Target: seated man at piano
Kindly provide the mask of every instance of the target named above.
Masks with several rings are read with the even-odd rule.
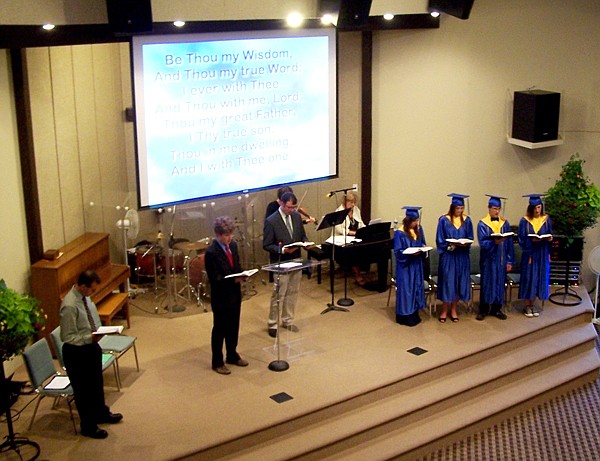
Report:
[[[63,354],[65,367],[74,393],[76,406],[80,417],[81,435],[97,439],[105,439],[108,435],[107,431],[98,427],[98,424],[114,424],[120,422],[124,416],[118,413],[111,413],[105,402],[102,366],[102,350],[98,342],[103,335],[93,333],[98,329],[95,318],[99,318],[96,307],[90,296],[95,293],[102,280],[94,270],[87,270],[80,274],[76,283],[65,297],[61,305],[60,314],[61,338],[63,342]]]
[[[344,209],[348,209],[350,210],[344,222],[335,226],[335,234],[343,236],[355,236],[358,229],[366,226],[362,220],[360,209],[357,205],[357,195],[352,191],[348,191],[344,198],[343,203],[339,205],[336,211],[340,211]],[[352,265],[351,270],[356,282],[360,286],[365,286],[368,282],[368,277],[366,276],[369,271],[370,264],[364,264],[362,265]]]

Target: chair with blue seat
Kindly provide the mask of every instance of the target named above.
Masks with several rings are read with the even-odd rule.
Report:
[[[63,342],[60,335],[60,326],[57,326],[50,334],[50,335],[59,365],[65,370],[65,367],[63,359],[62,350]],[[116,361],[116,357],[112,354],[103,352],[102,357],[102,370],[103,372],[112,366],[117,387],[119,391],[121,390],[120,383],[120,377],[117,372]]]
[[[480,259],[480,247],[476,245],[472,245],[470,251],[470,275],[471,295],[471,299],[468,305],[468,309],[471,310],[473,309],[474,301],[474,297],[475,291],[480,291],[481,289]]]
[[[434,248],[428,253],[429,273],[427,280],[429,287],[429,308],[430,316],[433,316],[435,310],[437,305],[436,296],[438,285],[439,256],[436,248]]]
[[[101,346],[103,353],[112,354],[115,358],[115,363],[119,380],[119,385],[121,385],[119,360],[125,353],[131,349],[133,349],[135,357],[136,367],[138,372],[140,371],[136,345],[137,337],[126,335],[109,334],[111,335],[104,335],[98,343]],[[97,325],[101,325],[101,321],[97,311],[93,310],[91,312]]]
[[[512,266],[511,271],[507,273],[506,280],[507,280],[508,298],[508,304],[511,308],[513,305],[513,288],[518,290],[520,283],[521,261],[522,254],[522,250],[519,244],[514,244],[514,262]]]
[[[52,408],[54,409],[61,398],[65,399],[68,405],[71,420],[76,434],[77,432],[71,404],[74,398],[74,393],[66,374],[60,374],[56,369],[47,340],[43,337],[27,348],[23,351],[23,356],[29,377],[37,399],[32,418],[29,427],[31,429],[38,409],[41,401],[45,397],[54,397],[54,402]],[[53,388],[59,379],[66,379],[66,383],[60,385]]]

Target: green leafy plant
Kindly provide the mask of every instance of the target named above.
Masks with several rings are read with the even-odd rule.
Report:
[[[7,287],[5,282],[2,278],[0,281],[0,357],[2,361],[7,360],[16,355],[20,354],[34,335],[43,330],[46,320],[46,316],[43,311],[39,306],[39,300],[26,294],[20,294],[13,290]]]
[[[545,200],[546,211],[551,217],[553,225],[553,233],[557,235],[574,236],[582,236],[584,230],[595,225],[600,215],[600,191],[583,172],[584,161],[576,152],[562,168],[559,180],[548,190]]]

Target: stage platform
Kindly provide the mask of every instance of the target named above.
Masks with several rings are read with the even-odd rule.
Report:
[[[123,423],[107,427],[110,435],[106,441],[94,441],[73,435],[67,413],[50,409],[50,402],[43,402],[32,431],[23,430],[30,417],[26,411],[18,422],[20,432],[41,444],[43,459],[109,459],[126,454],[130,459],[163,460],[260,459],[265,460],[308,459],[414,459],[467,433],[471,433],[525,409],[597,378],[600,361],[594,345],[596,333],[591,322],[593,307],[583,287],[576,289],[584,301],[580,306],[562,307],[546,302],[541,317],[530,319],[511,309],[505,322],[491,317],[480,323],[473,314],[463,311],[459,322],[442,324],[422,311],[423,323],[411,329],[394,323],[394,306],[386,307],[388,293],[372,293],[350,284],[348,295],[355,301],[349,312],[320,313],[331,299],[326,285],[303,279],[298,308],[298,333],[285,332],[282,336],[281,357],[289,362],[290,368],[282,373],[268,370],[268,363],[276,358],[273,339],[267,335],[266,320],[271,287],[258,282],[253,295],[244,301],[242,324],[238,352],[251,363],[247,368],[232,367],[232,375],[220,376],[210,369],[210,332],[213,315],[192,304],[182,314],[153,313],[153,300],[140,296],[131,302],[132,327],[124,333],[137,336],[141,373],[136,371],[133,356],[121,358],[122,392],[115,391],[110,374],[105,374],[106,396],[112,410],[125,414]],[[336,282],[336,300],[344,290],[340,281]]]

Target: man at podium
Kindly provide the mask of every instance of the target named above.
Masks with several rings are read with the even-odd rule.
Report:
[[[301,256],[300,248],[296,247],[282,249],[286,245],[297,242],[306,242],[307,238],[300,214],[297,211],[297,197],[291,192],[287,192],[282,195],[280,207],[265,220],[263,236],[263,248],[268,251],[271,263],[284,262]],[[294,323],[295,309],[301,277],[301,271],[293,271],[286,274],[279,274],[279,290],[274,290],[271,300],[268,321],[268,332],[271,337],[277,337],[278,299],[278,295],[281,307],[281,319],[282,327],[294,332],[300,331]]]

